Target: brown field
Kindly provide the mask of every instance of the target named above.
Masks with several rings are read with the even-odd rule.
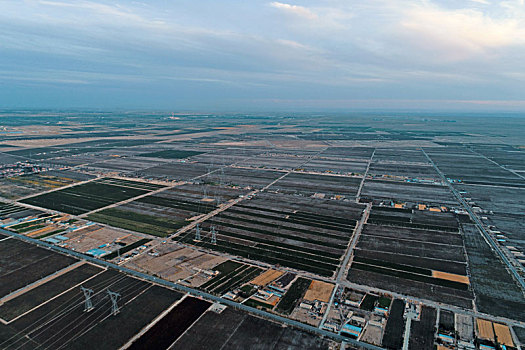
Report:
[[[514,345],[510,331],[509,327],[506,325],[497,323],[493,323],[495,334],[497,338],[498,343],[506,346],[513,347],[514,347]]]
[[[252,280],[250,283],[259,286],[263,286],[275,280],[284,274],[284,272],[279,271],[271,269],[266,271]]]
[[[494,331],[493,329],[492,322],[478,318],[476,321],[478,333],[478,336],[483,339],[494,341],[495,339]]]
[[[27,234],[27,236],[31,237],[43,234],[56,230],[60,228],[59,226],[51,225],[50,225],[34,231],[33,231]]]
[[[324,302],[329,302],[334,285],[330,283],[320,281],[312,280],[312,281],[304,297],[305,300],[312,301],[316,300]]]
[[[450,273],[449,273],[433,270],[432,273],[432,277],[442,279],[458,282],[468,284],[470,284],[469,277]]]

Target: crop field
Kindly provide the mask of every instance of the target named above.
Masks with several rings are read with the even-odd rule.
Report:
[[[22,202],[33,205],[63,212],[76,215],[85,213],[128,199],[141,195],[158,188],[157,185],[133,181],[110,179],[101,179],[86,183],[32,197],[22,200]]]
[[[362,190],[361,197],[378,200],[417,203],[422,203],[451,206],[458,206],[457,202],[448,188],[445,186],[433,184],[427,184],[386,180],[378,180],[366,179]]]
[[[262,168],[269,169],[279,169],[290,170],[298,167],[302,164],[307,161],[306,155],[302,154],[282,154],[271,152],[259,155],[241,161],[237,163],[237,166],[244,167]]]
[[[462,236],[457,227],[455,232],[451,230],[443,231],[438,229],[442,227],[450,227],[450,223],[446,226],[442,223],[433,229],[424,229],[407,227],[387,226],[369,223],[365,225],[353,254],[353,259],[348,279],[357,283],[366,284],[379,288],[386,288],[396,292],[421,297],[432,298],[437,301],[446,301],[452,304],[465,307],[472,307],[473,296],[467,274],[467,264]],[[404,215],[407,211],[399,211],[390,210],[389,215],[397,213]],[[450,220],[450,215],[441,219]],[[426,227],[431,227],[429,223],[425,223]],[[450,214],[448,213],[431,213],[435,214]]]
[[[69,271],[42,284],[37,287],[26,292],[0,305],[0,318],[6,321],[10,321],[48,300],[56,296],[102,271],[102,269],[96,266],[88,264],[84,264]]]
[[[36,193],[69,185],[78,182],[77,180],[63,176],[57,176],[45,175],[45,173],[38,174],[34,174],[8,177],[0,179],[0,196],[9,199],[15,199],[31,195]]]
[[[187,181],[204,175],[211,171],[219,168],[218,165],[203,164],[195,163],[171,162],[135,171],[133,174],[134,176],[148,179],[152,179],[174,181]]]
[[[262,273],[263,270],[257,267],[230,261],[226,261],[214,269],[218,270],[219,274],[207,282],[200,286],[200,288],[217,295],[222,295],[229,291],[233,290],[245,283],[253,279]]]
[[[433,151],[426,152],[441,171],[449,178],[455,180],[459,180],[463,183],[467,184],[490,185],[521,187],[525,187],[525,180],[524,180],[510,171],[502,168],[480,155],[470,152],[461,154],[457,153],[437,153]]]
[[[173,239],[179,241],[275,264],[312,272],[325,276],[331,276],[339,266],[341,257],[346,249],[355,226],[363,210],[363,205],[341,201],[340,202],[268,193],[258,195],[254,198],[242,202],[204,222],[202,226],[205,233],[201,242],[193,242],[195,231],[190,231]],[[217,229],[217,244],[211,244],[209,232],[212,225]]]
[[[203,152],[188,150],[162,150],[160,151],[145,153],[141,153],[139,157],[161,158],[168,159],[180,159],[192,157],[196,155],[202,154]]]
[[[330,157],[326,157],[322,154],[312,159],[305,164],[301,166],[301,169],[307,172],[327,173],[345,175],[360,175],[364,174],[366,170],[367,164],[366,162],[352,160],[348,160],[344,158]]]
[[[129,350],[152,349],[168,349],[172,343],[180,337],[212,304],[204,300],[191,297],[186,297],[174,308],[158,322],[138,339],[129,346]]]
[[[6,203],[0,202],[0,219],[12,218],[16,220],[17,219],[26,217],[31,216],[35,216],[43,213],[34,209],[29,209],[16,204],[10,203]]]
[[[433,349],[435,331],[436,331],[435,327],[437,315],[436,309],[423,305],[421,308],[420,320],[418,321],[412,320],[411,324],[411,328],[409,340],[409,349],[412,350],[429,349]]]
[[[225,153],[220,150],[200,154],[192,157],[191,160],[203,165],[214,166],[218,165],[221,166],[227,166],[235,164],[240,162],[250,157],[265,152],[262,150],[257,150],[253,151],[243,150],[246,151],[242,153],[234,149],[226,149],[232,151],[232,153]]]
[[[93,289],[94,293],[92,297],[94,309],[88,313],[83,312],[84,307],[83,296],[80,288],[75,288],[43,305],[9,324],[10,328],[20,332],[17,336],[4,341],[3,346],[7,349],[14,349],[31,342],[38,346],[53,348],[59,344],[70,349],[84,349],[96,344],[97,349],[114,349],[120,347],[141,329],[175,301],[182,296],[178,293],[131,278],[112,271],[107,271],[82,284],[86,287]],[[110,312],[111,303],[107,294],[106,289],[120,293],[121,296],[118,301],[120,312],[114,317]]]
[[[352,159],[366,159],[366,160],[370,159],[374,151],[374,148],[364,147],[330,147],[322,152],[322,156],[326,156],[337,157]]]
[[[278,171],[258,169],[254,169],[230,167],[227,167],[199,179],[205,183],[216,184],[220,184],[243,187],[260,188],[264,187],[284,174],[284,172]]]
[[[180,228],[190,223],[188,219],[213,211],[220,204],[237,197],[246,192],[232,188],[207,185],[185,184],[158,193],[154,195],[143,197],[139,199],[114,208],[110,208],[88,215],[88,219],[113,226],[158,236],[167,236],[174,233]]]
[[[480,144],[469,146],[473,151],[478,153],[488,158],[509,169],[520,172],[525,172],[525,152],[521,149],[517,147],[508,145],[498,145],[500,146],[489,144],[486,145]]]
[[[173,348],[178,349],[196,350],[205,349],[236,349],[240,350],[253,348],[260,349],[280,349],[299,350],[304,349],[319,350],[328,348],[331,341],[291,327],[283,327],[279,324],[250,315],[244,312],[228,308],[220,313],[208,311],[173,344]]]
[[[291,173],[278,181],[270,187],[270,190],[290,194],[300,194],[309,196],[317,193],[326,195],[328,197],[339,196],[349,198],[351,199],[355,197],[362,179],[358,177],[354,177],[330,175],[311,174],[299,173]]]
[[[382,341],[382,346],[388,349],[401,349],[403,342],[403,337],[405,325],[405,320],[403,316],[405,305],[405,301],[398,299],[393,300],[388,319],[386,324],[384,333]]]
[[[110,147],[80,147],[76,148],[54,147],[41,147],[39,148],[35,148],[16,150],[6,152],[6,153],[22,157],[26,157],[30,159],[39,160],[46,160],[56,158],[64,158],[87,153],[95,153],[110,149]]]
[[[312,280],[300,277],[298,277],[292,284],[286,292],[276,307],[276,311],[277,311],[283,314],[289,314],[293,311],[305,294],[310,286],[312,282]]]
[[[134,173],[138,171],[160,165],[165,164],[165,161],[156,159],[142,158],[135,157],[125,158],[120,158],[116,157],[111,159],[105,159],[102,161],[91,162],[80,169],[86,171],[107,173],[110,172],[121,173],[127,175]]]
[[[0,316],[6,323],[0,324],[0,349],[33,349],[37,347],[50,348],[65,347],[69,349],[82,349],[89,348],[96,344],[97,349],[115,349],[123,345],[162,312],[180,298],[181,294],[125,275],[112,270],[107,270],[85,263],[14,296],[0,306]],[[23,266],[29,255],[21,253],[22,248],[24,252],[44,251],[49,255],[49,251],[15,239],[0,242],[1,257],[10,260],[10,264],[2,262],[0,287],[13,282],[6,280],[6,266],[11,268]],[[84,296],[79,285],[93,290],[92,300],[94,309],[88,313],[84,311]],[[107,293],[108,289],[121,295],[117,301],[120,313],[115,316],[111,314],[111,302]],[[53,261],[40,261],[41,265],[48,266],[60,261],[60,257],[68,258],[52,252]],[[17,251],[17,254],[7,256],[3,250],[7,248],[11,251]],[[184,313],[178,317],[191,319],[191,313]],[[25,283],[33,282],[27,279]]]
[[[520,320],[525,320],[525,316],[522,311],[525,309],[525,303],[521,290],[512,277],[507,271],[504,265],[487,244],[474,225],[463,225],[462,230],[464,233],[465,246],[468,256],[468,260],[470,268],[470,278],[473,290],[476,296],[476,305],[479,311],[499,316],[512,318]]]
[[[51,251],[14,239],[11,239],[0,242],[0,297],[4,297],[8,294],[58,271],[76,262],[73,258],[55,253]]]
[[[370,165],[369,174],[375,177],[379,177],[401,179],[408,179],[412,180],[416,179],[421,180],[439,181],[441,180],[439,175],[433,167],[429,164],[417,164],[395,163],[377,162],[375,161]]]
[[[456,186],[464,198],[469,198],[473,206],[479,207],[488,212],[483,214],[487,219],[483,220],[489,225],[493,226],[504,235],[505,240],[504,245],[514,247],[519,251],[525,254],[525,232],[522,230],[525,225],[525,217],[523,214],[525,211],[525,188],[501,187],[490,186],[468,185],[461,184]]]
[[[392,149],[376,148],[374,153],[373,162],[395,163],[399,162],[404,163],[412,164],[417,163],[423,163],[428,164],[428,161],[424,155],[421,150],[417,149],[401,148],[403,149]]]
[[[450,212],[437,212],[417,210],[406,208],[398,208],[374,206],[370,215],[368,222],[379,225],[426,229],[436,231],[458,232],[459,228],[458,219],[454,213]]]

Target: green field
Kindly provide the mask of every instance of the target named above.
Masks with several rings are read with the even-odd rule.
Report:
[[[140,154],[140,156],[145,157],[159,158],[170,159],[182,159],[204,153],[204,152],[193,151],[181,150],[162,150],[164,151],[159,151],[155,152]]]
[[[89,182],[83,184],[39,195],[22,200],[22,202],[28,204],[76,215],[82,214],[97,209],[128,199],[147,193],[149,190],[126,187],[104,183],[93,182]]]

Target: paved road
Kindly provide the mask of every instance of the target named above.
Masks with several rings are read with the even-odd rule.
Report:
[[[368,162],[366,170],[363,176],[363,178],[360,184],[358,191],[356,195],[356,202],[359,202],[362,190],[363,187],[366,180],[366,178],[368,174],[370,166],[372,162],[373,158],[375,154],[376,149],[374,147],[374,150]]]

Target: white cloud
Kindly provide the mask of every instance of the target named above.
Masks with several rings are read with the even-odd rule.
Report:
[[[405,17],[400,23],[406,35],[420,48],[440,54],[436,58],[447,61],[455,61],[467,59],[480,55],[489,56],[495,54],[497,49],[512,46],[525,45],[525,21],[516,17],[505,16],[495,17],[474,9],[458,9],[454,10],[444,9],[426,2],[426,4],[413,6],[405,13]]]
[[[306,18],[311,20],[316,19],[318,18],[317,14],[316,14],[309,9],[305,7],[301,6],[278,2],[272,2],[271,1],[270,6],[298,16]]]

